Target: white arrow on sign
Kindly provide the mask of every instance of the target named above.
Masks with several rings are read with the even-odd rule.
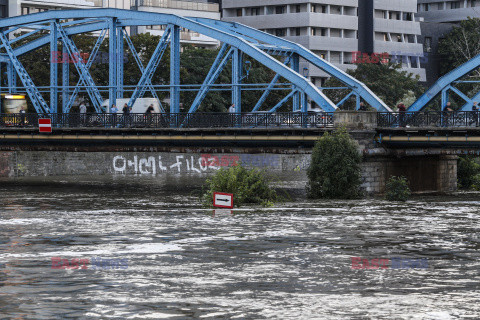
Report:
[[[213,205],[216,207],[225,208],[233,208],[233,194],[219,193],[215,192],[217,193],[214,193],[214,201]]]

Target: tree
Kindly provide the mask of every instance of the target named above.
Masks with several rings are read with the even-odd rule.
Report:
[[[307,174],[309,181],[307,187],[308,196],[312,198],[347,199],[351,199],[359,197],[360,193],[361,177],[361,170],[360,166],[362,157],[358,150],[358,143],[350,136],[345,128],[341,128],[331,133],[325,133],[315,144],[312,154],[310,167],[308,169]]]
[[[180,76],[181,84],[190,86],[181,90],[182,112],[188,111],[196,96],[199,88],[209,71],[220,49],[203,49],[184,44],[181,54],[181,65]],[[248,111],[252,109],[262,94],[263,90],[253,90],[249,84],[258,83],[269,83],[275,75],[273,71],[267,68],[257,61],[245,55],[242,58],[250,63],[244,63],[243,77],[242,81],[245,85],[242,94],[243,110]],[[229,62],[219,76],[213,88],[209,91],[198,110],[205,112],[225,112],[231,102],[231,89],[227,89],[231,81],[231,62]],[[50,78],[46,76],[50,74],[50,48],[48,44],[20,57],[21,61],[37,87],[49,88]],[[101,87],[101,93],[104,99],[108,98],[107,88],[109,81],[109,65],[111,57],[109,57],[108,39],[105,39],[90,69],[90,73],[97,86]],[[170,69],[170,49],[167,48],[152,78],[153,85],[165,85],[165,87],[157,87],[156,92],[161,101],[169,97]],[[144,67],[147,66],[159,42],[160,37],[145,33],[136,35],[131,38],[134,47]],[[125,57],[115,57],[115,59],[124,59],[124,85],[130,88],[124,92],[125,99],[132,95],[131,89],[135,87],[140,79],[140,71],[126,42],[124,46]],[[98,38],[92,35],[74,35],[72,39],[82,54],[89,54],[93,49]],[[270,93],[260,111],[275,105],[287,95],[288,91],[275,90]],[[75,86],[79,80],[79,75],[74,65],[70,63],[69,73],[70,87]],[[30,36],[15,43],[15,48],[41,37],[46,36],[47,32],[39,32],[38,34]],[[49,103],[49,89],[43,89],[43,98]],[[88,99],[88,95],[83,88],[79,96]],[[153,97],[148,88],[145,92],[144,97]],[[31,102],[28,98],[29,111],[34,112]],[[58,67],[60,76],[63,67],[61,62]],[[284,110],[290,106],[286,105],[278,111]],[[60,43],[58,51],[63,51]],[[284,78],[278,82],[287,82]],[[19,80],[17,85],[22,86]]]
[[[418,85],[419,77],[402,69],[402,64],[390,63],[380,63],[376,64],[370,63],[359,64],[356,69],[351,69],[347,70],[348,74],[361,81],[375,93],[381,99],[390,107],[394,107],[404,97],[408,95],[410,90],[417,97],[423,92],[422,87]],[[344,90],[325,90],[326,95],[335,103],[339,102],[351,91],[346,89]],[[335,78],[330,78],[326,83],[325,87],[344,87],[345,85]],[[355,108],[354,97],[342,109],[351,110]]]
[[[439,43],[439,49],[438,51],[441,56],[441,73],[444,74],[458,67],[464,63],[472,59],[480,53],[480,19],[476,18],[469,18],[460,22],[459,26],[455,26]],[[475,76],[480,76],[480,71],[476,70]]]

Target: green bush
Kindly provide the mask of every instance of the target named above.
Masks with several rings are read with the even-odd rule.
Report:
[[[260,204],[266,206],[271,206],[275,202],[282,200],[277,193],[270,185],[270,180],[266,177],[265,172],[258,169],[247,169],[241,165],[220,169],[214,176],[206,180],[203,190],[203,200],[206,205],[212,205],[213,197],[213,192],[219,192],[232,193],[234,196],[234,205],[239,206],[246,204]]]
[[[474,186],[474,184],[478,186],[479,184],[478,179],[474,178],[480,173],[480,165],[476,162],[474,157],[470,156],[461,156],[458,161],[457,176],[459,188],[464,189],[472,189]]]
[[[404,177],[397,177],[393,176],[387,181],[386,187],[385,198],[390,201],[406,201],[410,197],[411,193],[407,179]]]
[[[319,198],[338,199],[349,199],[358,198],[361,194],[360,190],[361,180],[361,170],[360,166],[362,157],[358,150],[358,143],[350,136],[345,128],[341,128],[332,133],[325,133],[316,143],[312,153],[311,162],[307,172],[309,181],[307,187],[307,193],[310,198],[319,199]]]

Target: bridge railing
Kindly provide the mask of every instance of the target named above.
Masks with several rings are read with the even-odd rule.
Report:
[[[415,112],[393,113],[377,113],[377,126],[383,128],[406,127],[415,127],[419,128],[434,127],[480,127],[480,113],[475,111],[461,111],[457,112],[441,111],[430,111],[426,112]]]
[[[77,113],[63,114],[39,114],[35,113],[21,114],[0,114],[0,127],[38,127],[38,119],[43,118],[51,119],[53,127],[62,128],[82,128],[86,127],[105,128],[273,128],[277,127],[300,128],[317,128],[334,127],[333,114],[321,113],[306,113],[294,112],[292,113],[182,113],[175,114],[165,113],[143,114],[115,114],[93,113],[81,114]]]

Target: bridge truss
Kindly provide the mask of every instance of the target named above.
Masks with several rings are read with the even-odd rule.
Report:
[[[174,15],[113,9],[90,9],[86,10],[51,11],[0,20],[0,64],[6,65],[6,82],[0,78],[0,91],[9,93],[24,92],[28,95],[37,113],[56,113],[60,109],[58,104],[61,99],[61,112],[68,113],[80,92],[86,92],[96,112],[106,112],[101,106],[107,97],[111,106],[116,100],[128,95],[130,107],[148,91],[158,100],[158,91],[169,91],[170,113],[180,113],[181,91],[194,88],[197,93],[193,103],[188,107],[188,113],[196,112],[209,91],[213,90],[220,74],[227,67],[231,68],[231,82],[225,90],[231,91],[231,98],[237,112],[257,112],[265,108],[265,101],[272,90],[288,90],[284,98],[274,106],[268,106],[267,111],[273,113],[288,102],[294,111],[307,112],[309,100],[325,111],[333,112],[351,97],[356,97],[357,107],[362,100],[379,111],[390,112],[390,108],[363,84],[302,46],[240,24],[200,18],[188,18]],[[181,31],[183,28],[218,40],[221,44],[218,54],[203,82],[199,84],[182,84],[180,74]],[[52,54],[50,64],[49,102],[44,98],[45,90],[37,86],[21,61],[21,56],[48,45]],[[242,106],[242,91],[248,90],[243,82],[248,63],[247,57],[255,60],[276,73],[271,83],[254,85],[263,91],[255,106]],[[301,62],[316,67],[341,81],[351,92],[336,105],[299,70]],[[161,25],[164,31],[147,65],[143,65],[140,55],[136,52],[128,32],[131,26]],[[101,45],[108,40],[109,59],[108,86],[99,86],[92,75],[91,67]],[[128,47],[138,67],[138,84],[130,91],[124,84],[124,60],[117,57],[124,57],[124,47]],[[78,58],[83,55],[71,37],[80,34],[95,34],[96,42],[87,61]],[[168,49],[170,53],[170,84],[157,84],[153,76]],[[79,80],[76,86],[71,87],[69,76],[72,62]],[[63,55],[67,55],[72,59],[56,64],[54,55],[60,48]]]
[[[464,103],[458,111],[471,111],[474,102],[480,102],[480,91],[479,91],[471,97],[466,93],[462,89],[459,85],[466,84],[471,84],[480,83],[478,80],[469,80],[465,78],[480,67],[480,55],[477,56],[451,71],[443,76],[431,87],[415,102],[408,108],[408,112],[417,112],[423,110],[433,103],[436,98],[440,96],[441,98],[441,107],[442,111],[446,108],[447,104],[450,100],[450,95],[453,93],[462,99]],[[478,74],[476,78],[478,79]]]

